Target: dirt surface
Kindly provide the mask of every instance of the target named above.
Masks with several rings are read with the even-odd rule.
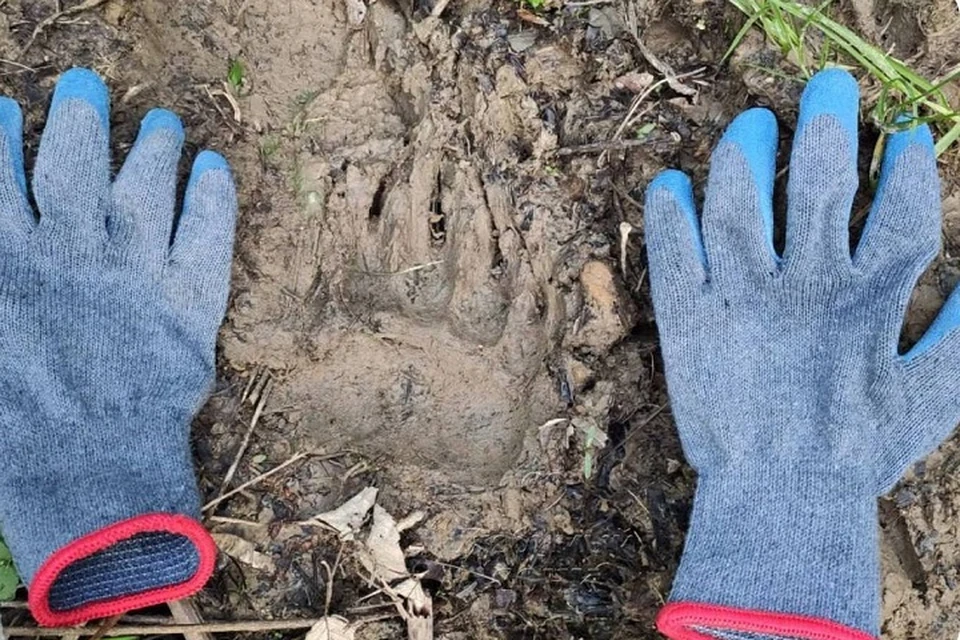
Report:
[[[761,103],[777,110],[787,150],[801,84],[798,70],[759,37],[750,36],[727,64],[721,60],[743,18],[720,0],[627,0],[553,8],[535,15],[510,2],[452,1],[438,18],[429,0],[199,0],[187,2],[113,0],[51,22],[58,2],[6,0],[0,6],[0,87],[24,104],[30,165],[51,87],[60,71],[79,64],[97,69],[112,88],[115,157],[121,161],[147,108],[161,104],[182,114],[189,139],[182,172],[200,147],[223,150],[235,170],[241,202],[232,299],[221,337],[219,383],[194,432],[201,488],[208,501],[284,463],[289,465],[207,510],[208,524],[224,551],[216,577],[196,601],[206,620],[346,617],[363,639],[407,637],[395,599],[378,587],[358,539],[345,540],[313,520],[369,486],[379,488],[378,505],[398,518],[417,514],[398,536],[407,563],[432,598],[434,637],[450,640],[494,638],[657,638],[652,621],[667,595],[681,550],[696,477],[686,465],[670,417],[646,277],[641,204],[643,186],[659,170],[670,165],[690,171],[701,191],[710,148],[727,122],[743,108]],[[960,634],[960,445],[951,440],[882,501],[885,638],[952,640]],[[952,0],[861,0],[839,8],[843,19],[933,77],[959,62],[960,23]],[[918,289],[903,340],[915,341],[960,276],[960,153],[944,156],[945,251]],[[634,101],[661,77],[664,63],[686,77]],[[878,133],[863,131],[863,174]],[[231,59],[244,65],[242,83],[226,82]],[[303,631],[244,636],[302,638]],[[242,451],[228,487],[222,484]]]

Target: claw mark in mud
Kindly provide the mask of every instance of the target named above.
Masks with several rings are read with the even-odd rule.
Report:
[[[386,178],[380,180],[377,188],[373,196],[369,211],[369,218],[372,223],[375,223],[380,220],[383,211],[385,194],[387,190]]]
[[[439,244],[443,243],[446,237],[446,217],[442,206],[443,175],[442,170],[438,170],[436,177],[436,184],[434,192],[431,198],[429,225],[432,239]]]

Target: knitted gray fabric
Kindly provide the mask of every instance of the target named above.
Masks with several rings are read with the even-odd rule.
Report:
[[[652,290],[673,413],[687,458],[699,476],[691,523],[670,599],[657,624],[670,638],[752,640],[865,638],[878,634],[879,586],[876,496],[889,489],[910,463],[927,453],[949,434],[960,416],[956,387],[960,366],[960,296],[954,294],[922,341],[904,356],[897,349],[906,303],[920,273],[937,253],[940,235],[939,185],[931,135],[925,125],[897,133],[888,142],[880,187],[860,244],[851,256],[847,226],[856,187],[857,84],[845,71],[829,70],[814,77],[805,91],[790,164],[786,246],[782,258],[774,253],[772,239],[772,196],[777,137],[775,119],[765,110],[749,110],[733,123],[713,155],[701,222],[696,217],[690,180],[674,170],[658,176],[647,190],[646,234]]]
[[[28,205],[20,144],[20,113],[15,103],[4,98],[0,107],[0,388],[0,523],[22,578],[29,585],[32,613],[43,624],[69,624],[186,595],[200,587],[212,570],[214,546],[198,523],[199,503],[189,450],[189,426],[213,379],[215,338],[226,304],[236,204],[233,182],[224,159],[204,151],[194,165],[183,211],[175,232],[176,170],[184,133],[177,117],[166,110],[151,111],[115,183],[110,180],[107,87],[90,71],[75,69],[64,74],[56,89],[32,178],[39,219]]]

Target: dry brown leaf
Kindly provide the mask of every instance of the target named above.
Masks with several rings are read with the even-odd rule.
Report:
[[[650,87],[654,81],[653,75],[647,72],[638,72],[634,71],[622,75],[614,80],[614,84],[615,88],[628,91],[635,94],[641,93]]]
[[[343,504],[333,510],[317,515],[312,519],[332,527],[345,540],[353,540],[374,504],[378,494],[378,489],[371,487],[367,487]]]
[[[345,0],[348,21],[352,27],[358,27],[362,24],[367,12],[367,7],[364,0]]]
[[[393,587],[393,591],[399,596],[403,597],[407,602],[407,611],[413,615],[422,616],[432,616],[432,600],[428,594],[423,590],[420,579],[416,577],[410,577]]]
[[[397,530],[401,533],[408,530],[421,523],[426,517],[426,513],[422,511],[414,511],[403,518],[396,523]]]
[[[256,550],[254,544],[236,535],[223,533],[211,533],[220,551],[253,568],[272,573],[277,569],[271,557]]]
[[[517,17],[523,21],[541,26],[550,26],[550,22],[544,18],[526,9],[521,8],[517,10]]]
[[[367,570],[377,579],[387,583],[408,576],[403,551],[400,545],[400,531],[394,518],[384,509],[378,505],[373,506],[373,520],[370,532],[365,543],[365,553],[361,555],[361,560]]]
[[[345,618],[338,616],[327,616],[316,623],[308,632],[304,640],[354,640],[356,629]]]

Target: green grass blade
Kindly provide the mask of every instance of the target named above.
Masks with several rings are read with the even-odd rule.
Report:
[[[960,116],[942,91],[944,86],[960,77],[960,67],[933,82],[919,74],[907,64],[866,41],[853,30],[829,17],[826,12],[834,0],[824,0],[814,7],[801,4],[796,0],[728,0],[748,17],[723,57],[726,62],[753,27],[759,28],[774,45],[809,77],[810,62],[822,68],[839,55],[847,58],[881,85],[881,94],[871,110],[883,130],[896,130],[895,121],[900,114],[912,114],[916,120],[931,123],[946,131],[936,145],[937,153],[941,154],[960,140]],[[810,30],[817,30],[824,38],[816,47],[810,43]]]
[[[935,152],[938,157],[942,154],[960,139],[960,118],[957,118],[953,127],[939,139],[935,146]]]

